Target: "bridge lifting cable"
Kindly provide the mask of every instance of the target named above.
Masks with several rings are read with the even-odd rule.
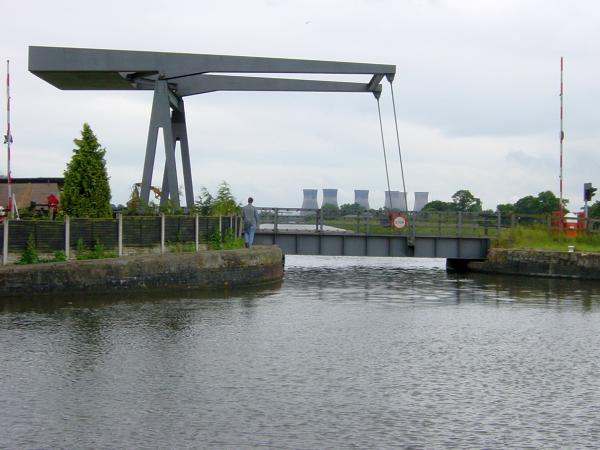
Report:
[[[387,75],[386,76],[390,84],[392,98],[392,102],[394,114],[395,130],[396,134],[398,151],[401,171],[402,183],[404,194],[404,201],[406,210],[408,211],[408,207],[407,194],[405,180],[399,135],[397,117],[393,87],[393,74]],[[390,214],[393,209],[392,198],[389,177],[389,172],[388,168],[385,143],[380,105],[380,92],[373,92],[374,95],[377,101],[378,112],[380,127],[383,151],[388,192]]]
[[[380,92],[374,92],[374,95],[377,101],[377,105],[378,113],[380,128],[382,144],[384,160],[388,190],[388,195],[390,206],[390,213],[393,209],[391,191],[390,184],[388,167],[387,160],[385,142],[383,129],[381,112],[380,105]]]
[[[407,192],[406,188],[401,149],[399,137],[398,125],[393,86],[393,81],[394,77],[392,73],[386,76],[386,77],[389,82],[390,86],[394,116],[396,137],[397,137],[397,143],[399,159],[400,164],[402,181],[403,189],[405,200],[405,205],[408,212]]]

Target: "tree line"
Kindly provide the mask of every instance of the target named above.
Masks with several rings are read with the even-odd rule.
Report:
[[[551,191],[538,192],[537,196],[529,195],[521,198],[514,203],[497,204],[496,210],[483,210],[481,200],[473,195],[469,190],[458,190],[452,197],[452,202],[434,201],[427,203],[422,210],[429,211],[479,212],[493,213],[498,212],[502,215],[519,214],[525,214],[538,215],[549,214],[555,211],[561,210],[566,211],[566,207],[568,200],[563,200],[562,209],[560,203],[560,199],[554,195]]]

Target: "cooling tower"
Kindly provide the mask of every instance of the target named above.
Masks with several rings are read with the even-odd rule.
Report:
[[[403,211],[407,210],[405,193],[398,191],[385,191],[385,208],[390,209]],[[391,194],[391,207],[390,204],[390,192]]]
[[[414,206],[413,210],[417,212],[421,210],[428,202],[428,192],[415,192],[414,195],[415,195],[415,199]]]
[[[337,194],[338,190],[336,189],[323,189],[323,197],[322,206],[329,205],[333,206],[338,207]]]
[[[319,208],[317,200],[317,195],[318,189],[303,189],[303,197],[302,208],[311,209],[317,209]]]
[[[368,195],[369,197],[369,190],[354,190],[355,195],[355,199],[354,203],[358,204],[359,205],[365,209],[368,210],[370,209],[369,204]]]

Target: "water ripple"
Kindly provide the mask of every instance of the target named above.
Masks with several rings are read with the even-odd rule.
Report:
[[[600,437],[600,357],[599,287],[596,282],[447,274],[442,260],[288,257],[285,280],[281,287],[221,294],[164,294],[75,299],[42,299],[20,302],[0,302],[0,447],[5,448],[466,448],[596,448]]]

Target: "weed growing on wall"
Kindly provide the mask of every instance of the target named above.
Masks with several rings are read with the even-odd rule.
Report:
[[[81,237],[76,244],[76,250],[75,252],[77,260],[99,259],[108,258],[113,258],[117,256],[116,251],[107,251],[102,243],[98,240],[95,241],[93,248],[89,249],[86,247]]]
[[[244,243],[243,238],[236,237],[233,229],[229,229],[223,234],[217,229],[210,234],[208,241],[209,249],[211,250],[215,250],[236,249],[244,247]]]
[[[17,264],[33,264],[39,262],[39,257],[36,248],[34,239],[33,234],[29,234],[27,241],[26,247]]]
[[[23,253],[17,263],[22,265],[29,264],[43,263],[58,262],[66,261],[66,257],[65,252],[61,250],[54,252],[53,258],[43,258],[39,256],[35,243],[34,235],[30,233],[28,237],[26,247]]]

